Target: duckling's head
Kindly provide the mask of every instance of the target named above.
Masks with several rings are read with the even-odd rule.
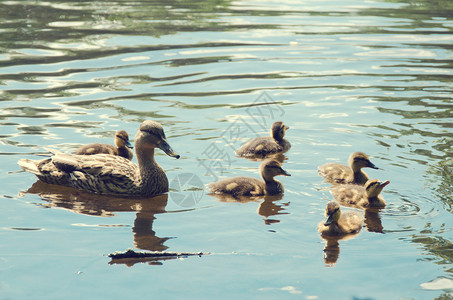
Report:
[[[388,181],[382,182],[376,179],[372,179],[367,181],[364,186],[366,190],[369,199],[370,198],[377,197],[381,192],[384,187],[390,183],[390,181]]]
[[[279,175],[290,176],[292,176],[290,174],[281,167],[281,163],[275,159],[268,159],[264,161],[263,161],[261,165],[260,166],[260,171],[261,175],[265,181],[268,181],[273,180],[274,177]]]
[[[147,120],[140,125],[139,129],[135,138],[135,146],[138,151],[144,151],[151,150],[155,148],[159,148],[165,152],[168,156],[174,157],[178,159],[180,157],[171,147],[168,143],[163,129],[160,123],[151,120]]]
[[[366,154],[361,152],[355,152],[350,155],[349,160],[349,164],[352,170],[355,172],[359,171],[362,168],[367,167],[375,169],[378,169],[370,160]]]
[[[274,122],[271,128],[271,135],[275,140],[280,141],[284,138],[285,133],[289,128],[289,126],[286,126],[283,122],[279,121],[275,122]]]
[[[129,141],[129,137],[127,132],[123,130],[119,130],[121,131],[117,131],[115,135],[115,145],[119,148],[127,147],[132,149],[133,147]]]
[[[326,218],[324,222],[324,225],[327,226],[331,225],[333,223],[339,222],[338,221],[341,215],[340,206],[336,201],[329,201],[326,207],[326,213],[325,211]]]

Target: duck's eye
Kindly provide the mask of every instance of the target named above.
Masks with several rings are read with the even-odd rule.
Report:
[[[118,138],[125,142],[128,140],[124,137],[120,135],[116,135],[116,138]]]
[[[146,133],[154,135],[154,132],[148,129],[143,129],[140,131],[145,132],[146,132]]]
[[[379,182],[374,182],[370,184],[366,187],[366,190],[368,190],[372,187],[376,186],[378,183]]]
[[[359,162],[369,163],[369,160],[363,157],[356,157],[354,160],[354,161]]]

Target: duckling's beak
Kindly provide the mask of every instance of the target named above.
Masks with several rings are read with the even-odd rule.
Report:
[[[383,182],[379,182],[380,187],[384,188],[386,186],[391,182],[387,180],[388,181]]]
[[[133,149],[133,148],[132,144],[128,141],[126,141],[125,144],[125,146],[131,149]]]
[[[326,226],[330,225],[333,221],[334,212],[327,214],[326,218],[324,222],[325,227]]]
[[[290,127],[286,125],[285,126],[285,130],[291,129],[290,128]]]
[[[379,169],[379,168],[375,166],[372,162],[368,161],[367,165],[365,166],[367,167],[375,169]]]
[[[168,155],[177,159],[181,158],[180,157],[180,155],[175,152],[171,147],[166,140],[162,140],[158,147],[162,150]]]

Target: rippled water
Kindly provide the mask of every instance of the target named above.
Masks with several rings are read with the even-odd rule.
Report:
[[[104,299],[139,297],[176,298],[209,298],[402,299],[453,298],[452,239],[453,186],[452,77],[453,6],[450,1],[349,1],[48,1],[0,1],[0,92],[0,151],[3,158],[0,263],[0,294],[2,299]],[[35,176],[19,171],[19,158],[36,158],[47,146],[70,152],[82,144],[97,142],[112,143],[112,134],[121,127],[134,136],[140,122],[147,119],[158,120],[164,127],[170,144],[182,157],[177,161],[159,152],[157,158],[172,183],[172,191],[151,201],[94,196],[63,189],[53,190],[36,182]],[[369,176],[392,181],[383,193],[388,205],[382,211],[367,212],[366,229],[350,239],[324,241],[316,230],[330,196],[329,186],[317,175],[317,166],[330,161],[345,162],[353,151],[365,151],[382,170],[368,170]],[[258,162],[235,158],[232,151],[252,136],[267,135],[271,122],[282,119],[291,129],[286,133],[293,146],[285,155],[284,167],[293,176],[281,178],[286,190],[283,198],[250,199],[241,203],[221,200],[204,194],[200,187],[219,178],[235,176],[258,176]],[[212,253],[206,256],[136,263],[111,261],[107,254],[128,249]]]

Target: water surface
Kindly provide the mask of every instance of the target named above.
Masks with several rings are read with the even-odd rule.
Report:
[[[185,298],[215,298],[396,299],[449,299],[453,297],[452,254],[453,169],[452,114],[452,47],[453,7],[450,1],[349,1],[103,1],[89,2],[57,1],[4,1],[0,3],[0,109],[0,153],[3,157],[2,182],[0,296],[6,299],[78,299],[83,296],[95,299],[120,299],[132,297]],[[177,161],[158,151],[157,158],[172,183],[172,191],[151,201],[92,196],[63,189],[55,191],[36,183],[33,175],[19,171],[17,159],[37,157],[47,146],[69,152],[81,145],[95,142],[112,143],[115,130],[124,129],[133,137],[140,123],[148,118],[163,123],[169,142],[182,157]],[[392,181],[383,193],[388,207],[378,212],[368,212],[366,227],[357,236],[337,241],[324,241],[315,230],[331,197],[328,186],[317,174],[316,167],[327,162],[346,162],[351,151],[365,151],[381,170],[368,170],[370,177]],[[272,121],[283,120],[290,128],[286,137],[293,143],[283,166],[293,176],[281,178],[286,190],[282,198],[251,199],[241,202],[221,201],[194,188],[225,177],[258,175],[259,162],[237,158],[232,151],[251,137],[267,135]],[[208,256],[130,264],[112,263],[107,254],[132,248],[140,251],[211,252]]]

